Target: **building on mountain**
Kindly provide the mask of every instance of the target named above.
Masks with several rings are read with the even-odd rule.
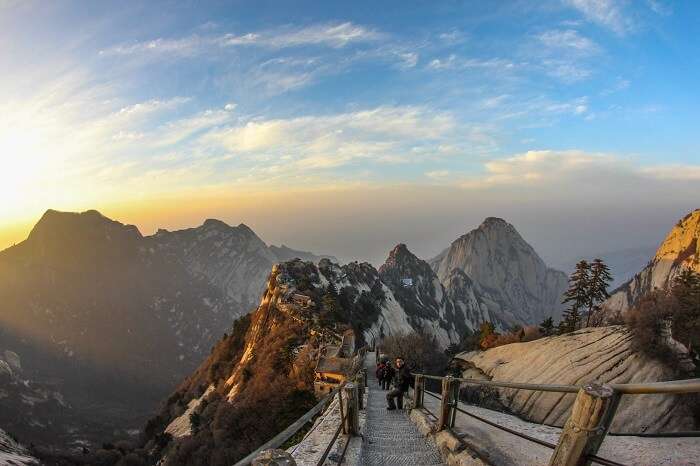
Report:
[[[298,293],[294,293],[291,297],[291,302],[299,306],[306,308],[313,307],[314,303],[311,297]]]
[[[406,288],[412,287],[413,285],[413,279],[411,278],[402,278],[401,281],[401,285]]]
[[[355,361],[354,357],[355,349],[355,335],[352,330],[348,330],[343,333],[341,345],[326,345],[320,350],[317,364],[315,370],[314,390],[317,397],[321,397],[346,380],[348,375],[352,370]]]

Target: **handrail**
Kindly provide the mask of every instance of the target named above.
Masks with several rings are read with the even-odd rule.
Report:
[[[674,393],[678,394],[700,392],[700,378],[690,379],[656,382],[624,384],[610,384],[610,387],[622,394],[653,394]],[[513,382],[505,382],[467,378],[458,378],[456,376],[453,380],[468,384],[541,391],[554,392],[577,393],[582,386],[574,385],[540,384]],[[435,376],[417,373],[412,373],[413,376],[419,375],[427,379],[438,380],[442,381],[445,377]]]
[[[416,379],[416,390],[421,379],[442,381],[443,396],[439,396],[427,390],[421,385],[420,391],[440,400],[441,415],[438,420],[438,430],[453,428],[455,420],[455,414],[459,412],[504,431],[554,450],[550,464],[563,465],[586,460],[609,466],[624,466],[614,461],[596,456],[599,447],[606,435],[619,435],[623,433],[612,433],[608,431],[622,395],[654,394],[680,394],[700,392],[700,378],[692,379],[642,383],[612,384],[603,385],[592,383],[581,386],[573,385],[541,384],[484,380],[448,376],[444,377],[416,373],[411,373]],[[555,445],[509,428],[459,408],[459,387],[464,384],[550,392],[576,393],[577,397],[569,418],[560,435],[559,443]],[[596,419],[600,426],[595,429],[595,435],[581,434],[581,417],[585,422],[591,419]],[[680,437],[679,433],[658,433],[647,435],[657,437]],[[698,437],[700,432],[693,431],[682,433],[689,437]],[[576,448],[572,447],[572,442],[577,444]],[[597,413],[591,408],[596,406]],[[594,405],[590,400],[597,400]],[[626,435],[636,435],[631,432]]]
[[[340,384],[319,401],[315,406],[308,411],[293,423],[266,443],[259,447],[237,463],[233,466],[247,466],[264,450],[277,448],[289,439],[317,414],[324,409],[328,400],[330,400],[349,382],[350,378],[356,374],[362,366],[360,363],[357,367],[352,367],[347,379]],[[368,347],[364,346],[356,351],[355,357],[361,356],[363,358]],[[333,444],[337,438],[337,433],[328,446]],[[345,417],[341,417],[340,427],[342,427]]]
[[[554,392],[577,393],[580,387],[573,385],[539,384],[524,383],[512,382],[504,382],[484,380],[468,378],[453,378],[461,383],[509,388]],[[434,376],[422,374],[412,373],[412,375],[419,375],[427,379],[438,380],[442,381],[445,377]]]
[[[325,408],[327,401],[337,394],[337,392],[346,384],[344,383],[335,388],[324,397],[317,404],[284,430],[267,442],[233,465],[236,466],[247,466],[264,450],[277,448],[286,441],[317,414]]]

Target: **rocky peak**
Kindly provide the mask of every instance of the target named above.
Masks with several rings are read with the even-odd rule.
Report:
[[[559,317],[562,309],[561,298],[567,284],[566,275],[562,272],[550,269],[511,224],[500,218],[490,217],[484,220],[480,226],[454,241],[449,248],[444,251],[430,262],[442,283],[448,285],[453,269],[460,269],[484,291],[499,309],[494,308],[495,312],[518,324],[534,324],[549,316]]]
[[[624,311],[635,305],[642,296],[656,288],[665,288],[683,268],[689,268],[700,273],[700,209],[696,209],[677,222],[660,245],[650,263],[626,283],[619,287],[616,291],[605,303],[607,308],[614,311]]]
[[[64,212],[48,209],[34,227],[29,235],[29,239],[40,240],[52,237],[67,235],[105,235],[111,233],[122,233],[123,235],[141,238],[141,234],[134,225],[125,225],[117,221],[112,220],[104,216],[99,212],[95,210],[89,210],[81,213],[73,212]]]
[[[386,261],[379,269],[379,273],[384,281],[388,283],[398,283],[402,280],[407,280],[418,281],[425,280],[432,281],[434,274],[428,263],[418,258],[409,250],[405,244],[401,243],[394,247],[390,252]]]
[[[672,260],[675,264],[683,264],[688,267],[700,269],[700,244],[699,240],[700,236],[700,208],[688,214],[673,227],[658,249],[653,260],[658,261],[668,259]]]

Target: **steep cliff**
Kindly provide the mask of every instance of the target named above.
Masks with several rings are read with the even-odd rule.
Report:
[[[638,383],[677,379],[673,370],[657,360],[648,358],[631,347],[632,334],[621,326],[583,329],[567,335],[550,337],[528,342],[505,345],[482,352],[460,353],[456,358],[463,370],[464,377],[513,382],[580,385],[590,381],[599,381],[605,383]],[[691,430],[698,427],[685,397],[674,395],[630,395],[623,397],[612,427],[612,431],[639,432],[649,432]],[[551,393],[511,389],[498,389],[500,402],[509,410],[535,422],[561,426],[567,420],[576,394]]]
[[[564,273],[547,267],[531,246],[524,240],[512,225],[499,218],[489,217],[476,229],[455,240],[450,247],[429,262],[443,284],[449,284],[454,270],[460,270],[472,281],[475,291],[490,312],[500,320],[512,325],[517,324],[521,325],[536,324],[548,317],[560,318],[563,308],[561,302],[563,293],[567,286],[567,278]]]
[[[674,277],[684,268],[689,268],[700,273],[700,208],[688,214],[673,227],[659,247],[649,263],[629,281],[618,288],[606,302],[605,307],[613,311],[625,311],[638,302],[641,297],[656,288],[662,289],[671,283]]]
[[[229,334],[216,344],[209,356],[167,401],[161,413],[147,424],[142,449],[164,465],[206,464],[217,465],[232,464],[285,428],[317,402],[313,393],[314,365],[320,345],[325,341],[332,341],[345,326],[328,315],[322,315],[317,296],[322,287],[320,278],[311,264],[296,260],[273,267],[259,306],[253,313],[238,320]]]
[[[0,464],[11,466],[19,466],[38,465],[39,461],[35,458],[31,456],[25,447],[17,442],[1,429],[0,430]]]

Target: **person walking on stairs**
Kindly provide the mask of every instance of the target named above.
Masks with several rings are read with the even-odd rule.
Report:
[[[386,360],[384,372],[381,384],[381,388],[384,390],[389,390],[395,373],[395,371],[391,364]]]
[[[389,391],[386,397],[387,401],[387,410],[403,409],[403,399],[404,395],[409,389],[411,378],[410,370],[406,367],[402,357],[397,357],[395,361],[395,367],[393,377],[393,389]]]
[[[385,361],[381,359],[377,366],[375,374],[377,378],[378,382],[380,388],[384,389],[385,380],[387,373],[387,365]]]

